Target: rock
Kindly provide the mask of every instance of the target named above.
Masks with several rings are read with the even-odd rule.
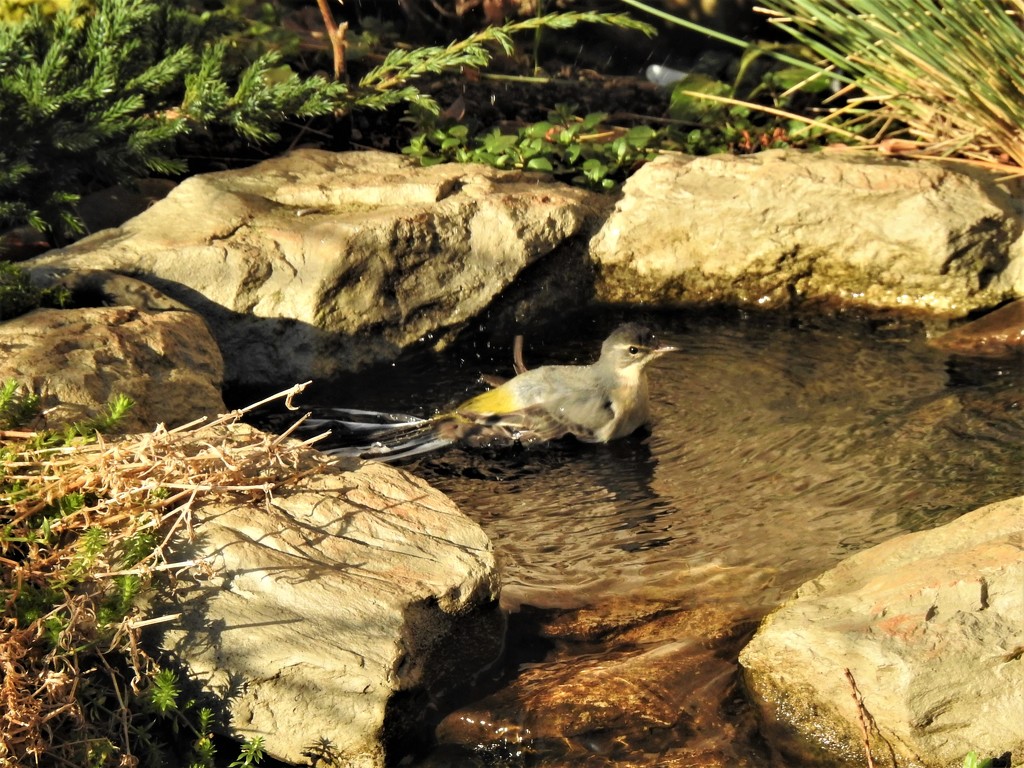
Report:
[[[36,428],[59,428],[68,423],[101,415],[113,395],[125,394],[136,403],[118,427],[120,431],[150,431],[159,422],[171,427],[226,411],[221,392],[223,365],[220,353],[205,323],[197,314],[187,311],[147,311],[128,306],[71,309],[38,309],[0,324],[0,381],[13,378],[42,396],[43,420]]]
[[[165,198],[118,229],[108,230],[33,260],[34,270],[93,267],[126,273],[144,280],[204,315],[222,348],[229,382],[254,385],[297,381],[331,374],[394,358],[399,351],[432,335],[439,339],[483,311],[530,267],[589,230],[602,204],[596,195],[530,175],[471,165],[443,165],[420,169],[409,158],[377,152],[333,153],[303,149],[246,169],[200,175],[185,180]],[[566,275],[571,290],[579,290],[571,275]]]
[[[934,346],[963,355],[974,356],[1007,356],[1024,352],[1024,299],[1018,299],[979,318],[945,333],[930,341]]]
[[[539,617],[541,636],[565,638],[545,660],[528,664],[511,683],[498,692],[448,715],[437,728],[440,744],[497,754],[514,750],[533,754],[539,765],[583,764],[664,767],[671,766],[741,766],[754,764],[745,746],[755,739],[757,727],[753,717],[736,716],[734,703],[738,696],[739,673],[734,654],[751,633],[754,623],[737,618],[744,612],[735,606],[706,605],[690,610],[666,607],[652,615],[644,604],[635,618],[628,617],[628,606],[610,604],[616,617],[610,621],[603,615],[605,607],[569,611],[549,618]],[[623,628],[608,638],[611,623]],[[592,652],[599,638],[600,654]]]
[[[1024,496],[983,507],[935,530],[907,534],[855,555],[798,590],[794,598],[768,617],[739,658],[751,687],[761,704],[767,726],[796,756],[802,748],[797,739],[829,755],[862,765],[864,757],[858,713],[845,672],[848,668],[879,731],[871,737],[875,759],[887,760],[890,747],[901,765],[957,766],[972,749],[984,757],[1024,753],[1024,632],[1021,624],[1024,608]]]
[[[163,646],[229,707],[230,735],[238,739],[263,736],[268,754],[281,761],[307,764],[314,754],[335,765],[382,768],[388,750],[415,728],[406,719],[422,720],[431,709],[430,700],[465,680],[499,653],[504,622],[496,603],[499,582],[488,537],[443,495],[400,469],[370,462],[348,471],[321,463],[293,486],[278,488],[270,503],[215,503],[194,509],[195,548],[179,555],[210,558],[211,574],[179,589],[169,612],[182,611],[181,624],[164,633]]]
[[[1010,247],[1022,236],[1021,206],[1008,192],[986,177],[934,163],[881,160],[844,151],[808,152],[773,150],[747,156],[717,155],[698,158],[663,156],[643,167],[626,182],[621,200],[590,245],[598,268],[597,298],[612,302],[693,303],[715,302],[770,307],[813,301],[881,310],[918,310],[958,317],[1024,293],[1024,282],[999,279],[1008,268]]]

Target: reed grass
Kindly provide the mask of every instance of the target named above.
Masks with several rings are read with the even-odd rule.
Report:
[[[763,0],[772,23],[822,57],[819,66],[841,72],[855,84],[856,92],[844,88],[845,104],[834,106],[827,120],[838,127],[873,122],[879,127],[868,141],[897,153],[957,158],[1015,175],[1024,175],[1024,0],[965,0],[956,3],[931,0]]]

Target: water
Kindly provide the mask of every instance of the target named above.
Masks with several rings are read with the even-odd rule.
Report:
[[[1024,419],[1021,361],[963,361],[929,347],[918,328],[861,321],[800,321],[787,316],[658,316],[647,318],[681,352],[658,359],[649,370],[654,421],[650,432],[601,447],[566,441],[538,448],[486,453],[453,450],[409,466],[448,494],[491,535],[503,572],[503,605],[513,616],[508,663],[488,698],[466,705],[442,726],[453,746],[460,759],[441,749],[422,765],[485,765],[631,765],[690,764],[770,765],[772,749],[760,742],[743,699],[734,657],[757,621],[803,583],[846,556],[904,532],[940,525],[980,505],[1023,493]],[[625,713],[620,724],[566,734],[549,701],[597,662],[619,663],[636,650],[673,652],[673,669],[694,659],[693,685],[684,681],[656,695],[657,706],[687,713],[652,745],[644,712]],[[473,392],[479,372],[510,374],[511,349],[480,341],[439,356],[423,354],[362,377],[331,383],[333,404],[428,414]],[[526,363],[588,362],[617,318],[587,318],[570,327],[533,331],[526,338]],[[622,627],[655,626],[644,618],[684,613],[689,623],[622,644]],[[501,747],[505,727],[528,735],[512,752]],[[716,727],[700,731],[701,707]],[[466,722],[486,716],[488,727],[466,728]],[[582,341],[566,346],[561,335],[570,333]],[[698,673],[714,668],[713,684]],[[530,688],[530,675],[548,675]]]

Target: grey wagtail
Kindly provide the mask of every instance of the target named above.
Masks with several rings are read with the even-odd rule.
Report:
[[[477,446],[492,446],[553,440],[570,434],[583,442],[603,443],[629,435],[649,421],[650,413],[646,366],[660,356],[677,348],[659,342],[651,330],[635,322],[619,326],[603,343],[599,360],[589,365],[550,365],[523,371],[503,383],[489,377],[483,380],[496,384],[493,388],[468,399],[450,411],[429,418],[373,425],[366,436],[372,444],[359,452],[362,456],[393,460],[413,456],[456,442]],[[349,421],[347,427],[358,427]]]

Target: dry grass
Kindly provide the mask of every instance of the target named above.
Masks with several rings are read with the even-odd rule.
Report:
[[[205,563],[169,560],[170,543],[190,536],[193,506],[212,497],[248,498],[255,504],[271,499],[275,489],[318,471],[322,463],[304,448],[320,438],[300,443],[262,433],[237,423],[245,413],[269,401],[284,398],[286,406],[305,385],[299,385],[266,400],[212,421],[109,440],[45,447],[38,434],[8,431],[0,434],[4,462],[0,482],[0,588],[5,607],[0,632],[0,765],[137,765],[138,712],[134,710],[157,667],[139,645],[140,631],[144,625],[175,618],[147,615],[136,599],[157,572],[203,568]]]
[[[1021,52],[1024,48],[1024,0],[975,0],[971,2],[936,3],[931,0],[765,0],[772,22],[815,52],[822,60],[822,65],[852,84],[840,93],[847,100],[830,112],[825,122],[844,130],[855,129],[888,155],[940,157],[982,166],[1010,176],[1024,176],[1024,68],[1021,64]]]

